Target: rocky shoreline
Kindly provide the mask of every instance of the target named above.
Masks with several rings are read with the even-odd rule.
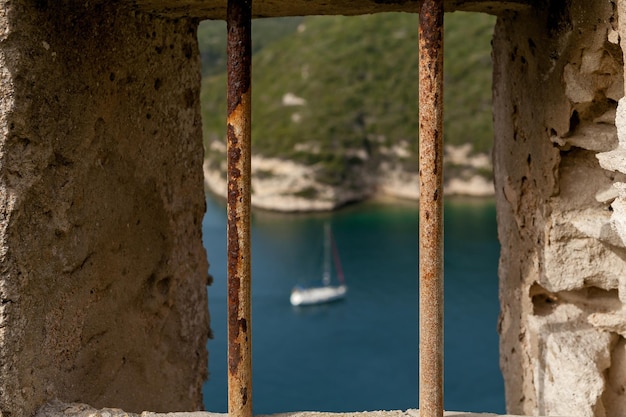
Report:
[[[353,187],[334,187],[315,181],[315,167],[301,165],[292,161],[252,156],[252,207],[271,211],[294,212],[329,211],[349,203],[382,197],[386,197],[409,200],[419,200],[419,185],[417,173],[412,173],[383,166],[373,174],[364,173],[363,186],[357,189]],[[492,170],[489,156],[484,154],[470,155],[471,146],[446,147],[445,162],[454,166],[454,174],[444,183],[444,195],[452,195],[482,197],[489,197],[494,195],[493,181],[480,173]],[[225,159],[218,169],[212,168],[206,160],[204,166],[205,187],[212,193],[225,198],[227,193],[226,170]]]

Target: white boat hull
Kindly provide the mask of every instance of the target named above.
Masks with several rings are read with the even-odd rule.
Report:
[[[339,285],[337,286],[325,286],[306,288],[293,288],[290,298],[290,302],[293,306],[308,305],[321,304],[341,299],[345,297],[347,290],[347,285]]]

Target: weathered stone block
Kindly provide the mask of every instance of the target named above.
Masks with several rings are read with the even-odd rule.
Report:
[[[206,293],[207,263],[201,239],[201,224],[205,205],[202,174],[203,155],[199,106],[200,64],[196,38],[196,21],[188,19],[170,20],[136,12],[115,2],[2,1],[0,9],[0,202],[0,372],[1,376],[0,409],[3,415],[29,416],[49,398],[85,402],[98,406],[117,406],[133,411],[201,408],[201,386],[207,371],[206,341],[209,333]]]
[[[625,324],[623,312],[626,288],[626,251],[619,225],[624,216],[618,182],[624,182],[623,173],[610,171],[598,152],[608,152],[621,143],[619,123],[615,129],[615,113],[619,122],[621,109],[616,103],[623,95],[623,54],[616,46],[617,9],[609,3],[591,3],[575,0],[570,2],[558,2],[523,13],[505,13],[498,20],[494,42],[494,108],[496,137],[494,155],[499,231],[502,247],[500,266],[501,333],[501,364],[505,378],[508,412],[530,415],[555,415],[608,416],[624,414],[624,387],[620,385],[624,372],[620,347]]]

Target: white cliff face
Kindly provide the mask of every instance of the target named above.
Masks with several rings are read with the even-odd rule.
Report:
[[[369,172],[364,170],[360,181],[363,186],[357,187],[350,185],[333,187],[316,180],[317,166],[307,166],[283,159],[252,156],[252,205],[258,208],[279,211],[322,211],[334,209],[349,202],[362,200],[376,196],[381,196],[413,200],[419,200],[419,183],[417,173],[404,171],[401,167],[387,162],[382,162],[376,171]],[[494,192],[492,180],[477,173],[478,171],[487,172],[491,170],[490,156],[483,154],[471,154],[471,145],[467,144],[459,147],[447,146],[444,160],[459,168],[454,176],[445,182],[444,191],[447,195],[461,195],[481,197],[492,196]],[[218,169],[211,168],[208,163],[204,163],[205,183],[208,189],[218,195],[225,197],[227,188],[226,173],[225,146],[218,142],[212,142],[212,151],[224,153],[224,159]],[[401,146],[386,151],[396,157],[405,157],[409,155],[408,146]],[[350,156],[367,160],[366,152],[349,151]],[[298,147],[300,151],[306,150],[316,153],[314,148],[309,149],[304,143]],[[289,96],[288,101],[293,103],[296,98]]]
[[[269,210],[290,212],[307,211],[327,211],[351,201],[362,199],[362,194],[334,188],[320,183],[315,180],[315,169],[289,161],[273,158],[265,158],[252,156],[252,205],[257,208]],[[207,163],[204,164],[205,182],[208,189],[218,195],[226,197],[227,186],[226,169],[225,160],[220,170],[210,170]]]

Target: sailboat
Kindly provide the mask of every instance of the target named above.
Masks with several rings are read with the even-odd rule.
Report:
[[[337,248],[332,237],[330,226],[327,222],[324,229],[325,233],[324,246],[324,268],[321,286],[311,286],[307,287],[297,286],[293,288],[290,297],[290,303],[294,306],[313,305],[331,302],[344,298],[347,292],[347,286],[345,282]],[[331,253],[335,264],[335,268],[339,285],[331,285]]]

